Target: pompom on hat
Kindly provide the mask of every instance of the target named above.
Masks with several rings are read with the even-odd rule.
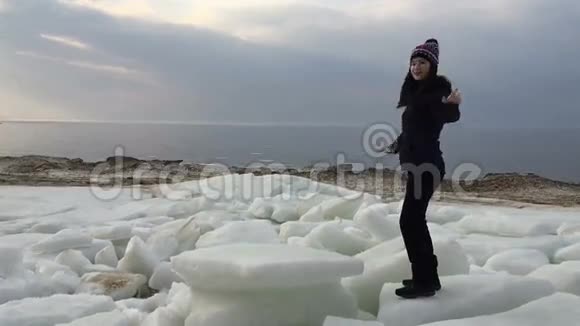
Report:
[[[412,59],[416,57],[421,57],[429,61],[433,65],[439,65],[439,45],[437,40],[433,38],[427,40],[424,44],[419,45],[412,51],[411,58]]]

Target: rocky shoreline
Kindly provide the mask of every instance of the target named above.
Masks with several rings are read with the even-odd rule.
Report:
[[[243,167],[211,165],[187,162],[179,160],[170,161],[162,160],[144,160],[128,157],[110,157],[103,161],[93,162],[86,162],[81,159],[75,159],[41,156],[22,156],[20,157],[0,157],[0,185],[57,186],[81,186],[98,185],[105,186],[116,185],[131,186],[136,185],[149,186],[164,183],[174,183],[232,173],[252,173],[256,175],[275,174],[286,174],[304,177],[323,182],[380,195],[383,199],[391,199],[401,195],[403,190],[401,182],[405,178],[392,169],[378,170],[372,168],[357,172],[352,171],[349,165],[328,167],[323,169],[311,167],[281,170],[271,169],[264,166],[252,168]],[[463,201],[480,199],[481,203],[502,201],[563,206],[580,206],[580,184],[553,180],[533,174],[493,173],[470,182],[452,182],[446,179],[438,192],[437,200],[459,200]]]

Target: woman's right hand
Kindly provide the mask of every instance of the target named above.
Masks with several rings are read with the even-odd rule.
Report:
[[[457,89],[453,90],[451,94],[446,98],[444,98],[443,102],[446,103],[457,104],[457,105],[461,104],[462,100],[460,91],[456,88]]]

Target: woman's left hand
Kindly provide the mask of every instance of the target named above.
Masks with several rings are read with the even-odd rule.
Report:
[[[456,89],[446,98],[444,98],[443,102],[446,103],[457,104],[457,105],[461,104],[462,100],[461,94],[458,89]]]

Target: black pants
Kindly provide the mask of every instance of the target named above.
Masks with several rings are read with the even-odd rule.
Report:
[[[406,192],[400,217],[400,226],[402,235],[409,259],[412,265],[413,275],[414,279],[428,282],[437,275],[437,258],[434,254],[433,246],[426,219],[426,213],[429,202],[444,176],[445,172],[444,164],[431,165],[432,169],[409,169],[407,172]]]

